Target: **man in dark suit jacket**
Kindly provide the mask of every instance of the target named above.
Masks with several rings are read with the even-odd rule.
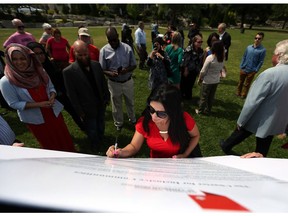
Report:
[[[227,32],[226,31],[226,24],[224,23],[220,23],[218,26],[219,39],[223,42],[225,49],[225,58],[226,62],[228,60],[228,56],[229,48],[231,45],[231,37],[229,33]]]
[[[63,72],[65,86],[67,90],[67,94],[76,111],[85,125],[88,138],[91,143],[90,150],[98,152],[99,150],[99,144],[103,137],[105,128],[104,118],[106,106],[110,100],[110,95],[105,77],[100,63],[95,61],[90,60],[89,51],[85,42],[79,40],[74,43],[74,49],[76,61],[64,69]]]

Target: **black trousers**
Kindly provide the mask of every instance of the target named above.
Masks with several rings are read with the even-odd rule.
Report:
[[[147,59],[148,55],[147,51],[146,50],[146,45],[142,44],[141,45],[141,49],[139,49],[139,59],[140,57],[139,62],[139,67],[141,68],[145,66],[145,63]]]
[[[183,73],[181,77],[180,88],[181,92],[184,99],[192,99],[192,93],[193,87],[194,85],[198,74],[197,73],[189,72],[189,73],[186,78],[185,76],[184,78]]]
[[[222,143],[222,147],[223,151],[227,154],[231,151],[233,147],[237,145],[243,141],[251,135],[253,134],[243,128],[239,128],[241,129],[239,130],[236,128],[232,134]],[[256,137],[256,147],[255,152],[259,152],[259,153],[263,154],[264,157],[266,157],[273,139],[273,136],[271,135],[264,138],[262,138]]]

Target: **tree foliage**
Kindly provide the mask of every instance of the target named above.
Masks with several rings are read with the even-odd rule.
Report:
[[[288,20],[288,4],[191,4],[112,4],[58,4],[63,7],[56,7],[56,5],[46,4],[0,4],[0,11],[1,19],[5,19],[5,14],[8,18],[9,14],[13,16],[23,16],[19,11],[19,7],[28,7],[41,8],[46,10],[53,9],[57,14],[59,8],[62,8],[60,13],[65,14],[100,16],[130,18],[134,21],[134,25],[139,20],[143,20],[149,22],[160,20],[173,25],[182,25],[184,20],[186,23],[195,22],[199,24],[207,24],[212,27],[216,27],[220,22],[224,22],[230,25],[235,25],[240,22],[240,26],[243,27],[244,23],[249,24],[251,29],[254,24],[264,25],[268,19],[273,20],[284,21],[282,28],[284,28]]]
[[[271,13],[271,6],[273,5],[263,4],[232,4],[229,9],[235,11],[238,16],[240,17],[241,27],[242,29],[244,25],[244,23],[249,23],[251,29],[254,24],[265,24],[265,22],[268,18]]]
[[[279,21],[284,21],[282,27],[282,29],[284,29],[288,20],[288,6],[287,4],[283,5],[276,4],[272,6],[272,14],[271,18],[278,21],[281,20]]]
[[[139,16],[139,15],[141,12],[139,4],[127,4],[126,9],[129,16],[133,19],[135,25],[137,23],[136,19],[137,20]]]

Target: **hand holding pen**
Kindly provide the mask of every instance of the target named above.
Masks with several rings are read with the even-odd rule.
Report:
[[[106,156],[111,157],[118,158],[121,150],[122,149],[118,148],[118,144],[114,143],[116,144],[110,146],[107,151],[106,154]]]
[[[118,157],[119,156],[119,152],[117,151],[118,141],[118,137],[117,135],[116,140],[114,146],[114,152],[113,153],[114,157]]]

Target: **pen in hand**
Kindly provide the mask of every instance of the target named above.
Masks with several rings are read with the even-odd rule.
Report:
[[[116,136],[116,138],[114,146],[114,157],[118,157],[118,153],[116,152],[118,144],[118,136]]]

